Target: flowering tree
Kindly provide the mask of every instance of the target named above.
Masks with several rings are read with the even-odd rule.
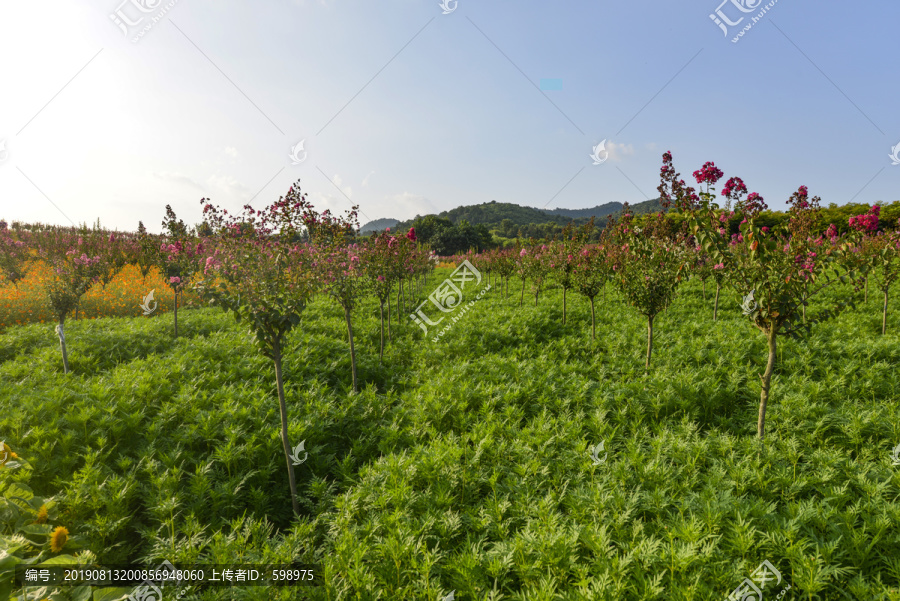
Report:
[[[642,229],[631,225],[632,216],[626,212],[612,231],[613,244],[611,248],[615,269],[615,281],[628,303],[648,319],[647,349],[645,367],[649,368],[653,343],[653,325],[655,317],[669,305],[688,265],[678,244],[670,238],[669,222],[661,212]]]
[[[66,344],[64,330],[66,316],[76,308],[82,296],[100,279],[100,256],[90,256],[86,253],[92,245],[90,240],[76,234],[73,230],[53,229],[41,233],[39,244],[40,257],[47,262],[51,268],[51,276],[45,281],[45,291],[52,311],[58,322],[55,330],[59,338],[65,374],[69,372]]]
[[[857,232],[863,236],[856,236],[854,240],[857,244],[859,260],[860,275],[864,285],[864,303],[868,304],[868,272],[871,267],[871,263],[863,247],[862,241],[866,240],[866,236],[874,235],[879,229],[880,205],[872,205],[867,213],[853,216],[848,219],[848,225],[851,232]]]
[[[361,250],[357,244],[347,246],[322,244],[316,248],[313,266],[325,290],[343,309],[347,327],[351,358],[352,385],[354,393],[358,391],[356,361],[352,322],[352,312],[366,288],[365,272],[360,258]],[[348,219],[355,219],[356,206]]]
[[[882,232],[872,235],[878,228],[877,216],[879,207],[875,205],[868,215],[875,217],[861,227],[857,226],[857,232],[855,236],[858,240],[853,250],[860,250],[853,254],[854,258],[861,259],[864,263],[865,272],[873,275],[879,289],[883,295],[882,336],[886,333],[889,288],[900,278],[900,229],[889,233]],[[853,218],[850,218],[850,226],[854,227]],[[897,225],[900,227],[900,218]]]
[[[201,241],[193,245],[183,220],[177,218],[170,205],[166,205],[166,217],[162,223],[164,229],[167,233],[167,242],[162,244],[159,249],[159,258],[166,283],[172,288],[174,296],[174,337],[178,336],[178,295],[185,289],[194,273],[198,268],[198,263],[203,253],[203,245]]]
[[[300,513],[288,432],[287,408],[284,391],[282,367],[285,339],[289,332],[300,323],[302,313],[316,289],[309,247],[295,241],[307,233],[306,224],[316,219],[314,211],[298,187],[289,189],[288,195],[259,213],[247,204],[241,217],[232,217],[203,198],[204,214],[216,233],[214,250],[208,252],[193,287],[212,304],[234,313],[235,321],[249,324],[249,332],[262,355],[272,360],[275,370],[277,394],[281,413],[281,435],[287,467],[293,510],[296,516]],[[242,227],[243,223],[253,223],[253,228]]]
[[[596,337],[595,298],[605,286],[608,276],[609,266],[605,247],[601,245],[583,246],[573,257],[572,280],[576,291],[589,299],[591,306],[591,320],[592,342]]]
[[[776,357],[778,336],[797,336],[809,330],[813,324],[834,314],[836,310],[824,310],[816,319],[805,321],[801,319],[801,308],[808,299],[839,279],[828,278],[825,269],[832,266],[840,249],[828,248],[821,252],[821,238],[816,240],[809,235],[819,209],[819,197],[809,199],[806,187],[802,185],[789,201],[791,218],[788,224],[769,229],[758,225],[756,221],[763,206],[761,197],[750,194],[746,202],[735,207],[744,218],[740,225],[740,234],[728,241],[714,225],[724,213],[714,201],[712,194],[706,194],[698,205],[682,197],[674,198],[679,210],[688,213],[693,234],[717,264],[725,265],[727,282],[742,298],[741,310],[766,337],[768,345],[768,359],[765,371],[761,376],[761,391],[757,433],[761,439],[765,433],[765,417]],[[671,162],[671,153],[666,153],[663,160]],[[665,181],[665,172],[663,185],[671,186],[671,179]]]
[[[18,232],[14,238],[5,221],[0,221],[0,277],[17,287],[18,281],[22,280],[25,276],[29,259],[28,246],[23,237],[24,232]]]
[[[144,281],[153,267],[161,264],[162,260],[160,253],[160,244],[152,235],[148,233],[143,223],[139,221],[136,245],[133,249],[132,263],[138,267]]]
[[[392,288],[394,271],[391,266],[395,238],[386,233],[381,235],[374,233],[360,250],[365,275],[368,280],[369,288],[378,300],[380,304],[380,344],[379,361],[382,362],[385,343],[385,303],[389,301]]]

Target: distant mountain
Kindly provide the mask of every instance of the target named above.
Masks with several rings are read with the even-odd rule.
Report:
[[[361,233],[380,231],[390,228],[394,228],[399,222],[399,220],[390,218],[384,218],[371,221],[367,223],[360,228]]]
[[[611,202],[591,208],[581,209],[563,209],[559,208],[550,210],[544,210],[544,212],[555,215],[559,215],[573,219],[594,217],[597,219],[616,213],[622,209],[623,203]]]
[[[453,225],[465,221],[474,226],[483,224],[491,228],[502,226],[506,228],[555,223],[562,227],[573,221],[577,224],[584,223],[593,216],[598,225],[602,227],[606,217],[620,212],[624,205],[618,202],[610,202],[590,208],[580,209],[540,209],[522,206],[514,203],[505,203],[493,201],[477,205],[462,206],[438,213],[437,217],[448,219]],[[393,219],[378,219],[365,224],[360,231],[364,233],[383,230],[388,227],[404,231],[411,227],[414,219],[400,221]],[[663,209],[658,198],[631,205],[631,210],[636,214],[656,212]],[[416,219],[422,217],[417,214]]]

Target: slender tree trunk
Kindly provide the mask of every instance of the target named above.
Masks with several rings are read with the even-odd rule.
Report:
[[[758,438],[763,439],[765,432],[765,417],[767,404],[770,394],[771,379],[774,369],[776,358],[776,352],[777,348],[776,341],[776,334],[773,327],[772,331],[767,334],[769,354],[765,373],[761,376],[762,386],[757,431],[758,429]]]
[[[403,311],[402,312],[401,299],[402,281],[402,277],[398,279],[397,305],[398,307],[398,330],[399,332],[401,318]]]
[[[648,316],[648,342],[647,349],[646,362],[645,367],[649,369],[650,365],[651,357],[652,353],[653,331],[653,316]]]
[[[717,321],[717,314],[721,287],[721,283],[717,282],[716,287],[716,291],[714,311],[714,321]]]
[[[385,343],[384,313],[384,301],[382,300],[380,304],[380,350],[379,359],[380,365],[383,361],[383,355]]]
[[[178,313],[178,293],[176,290],[174,297],[174,334],[177,339],[178,333],[178,319],[177,321]]]
[[[523,277],[522,288],[520,298],[520,307],[524,306],[523,305],[524,294],[526,281]]]
[[[592,341],[595,341],[596,332],[595,323],[595,308],[594,297],[590,297],[591,308],[592,330]]]
[[[349,309],[345,307],[345,317],[348,328],[349,342],[351,354],[351,361],[352,381],[353,391],[354,393],[358,392],[357,383],[357,373],[355,355],[355,351],[351,318],[351,314]]]
[[[884,290],[883,321],[882,326],[882,335],[886,335],[886,326],[888,303],[888,290],[886,287]]]
[[[538,301],[539,291],[536,290],[535,293],[535,307],[539,306],[538,305]]]
[[[387,295],[388,315],[388,336],[389,340],[392,340],[391,321],[391,295],[389,290]]]
[[[563,308],[563,325],[567,324],[566,323],[566,298],[567,288],[564,287]]]
[[[67,352],[65,340],[64,335],[64,316],[59,318],[59,323],[55,329],[60,341],[60,345],[62,356],[64,369],[64,373],[68,374],[69,370],[67,356]]]
[[[281,435],[287,466],[291,497],[294,515],[299,517],[300,511],[299,503],[297,497],[296,484],[293,464],[291,458],[291,447],[288,438],[288,424],[287,411],[283,386],[282,361],[280,343],[276,342],[273,349],[273,361],[275,366],[277,391],[280,406],[281,424]]]

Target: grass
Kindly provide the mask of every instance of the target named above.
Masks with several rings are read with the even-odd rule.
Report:
[[[646,322],[612,294],[597,303],[597,342],[590,341],[590,307],[583,298],[569,295],[568,325],[562,326],[561,291],[550,291],[519,309],[517,294],[503,301],[497,285],[436,343],[406,322],[378,365],[378,306],[370,299],[355,313],[361,392],[350,392],[350,359],[341,310],[327,298],[316,299],[291,337],[285,368],[291,442],[306,441],[308,460],[296,468],[303,517],[293,521],[278,424],[273,365],[256,353],[245,330],[215,308],[188,310],[179,316],[179,339],[172,339],[172,317],[87,319],[66,326],[72,373],[63,375],[57,340],[47,323],[11,327],[0,338],[0,434],[33,465],[35,494],[57,494],[62,510],[59,523],[85,538],[102,563],[316,563],[319,587],[285,590],[235,588],[235,599],[441,599],[453,590],[457,599],[532,600],[723,599],[767,559],[784,579],[763,589],[767,600],[790,584],[788,598],[834,600],[900,599],[900,466],[891,465],[891,451],[900,441],[900,351],[896,299],[887,337],[880,336],[880,306],[876,300],[817,328],[808,342],[782,341],[764,443],[754,438],[760,379],[766,357],[765,339],[740,316],[736,300],[726,295],[714,324],[711,299],[702,300],[699,284],[689,283],[656,324],[653,367],[644,371]],[[185,598],[232,599],[228,588],[190,592]],[[603,441],[607,459],[595,466],[589,448]]]

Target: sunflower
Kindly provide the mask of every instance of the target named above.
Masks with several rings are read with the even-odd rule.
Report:
[[[62,550],[68,540],[69,531],[65,527],[59,526],[53,530],[50,541],[51,545],[51,551],[56,553]]]
[[[42,504],[37,512],[37,516],[35,522],[37,524],[42,524],[46,522],[48,517],[48,513],[46,505]]]
[[[15,458],[15,454],[13,453],[11,448],[4,442],[0,442],[0,467],[2,467],[8,462],[10,458]]]

